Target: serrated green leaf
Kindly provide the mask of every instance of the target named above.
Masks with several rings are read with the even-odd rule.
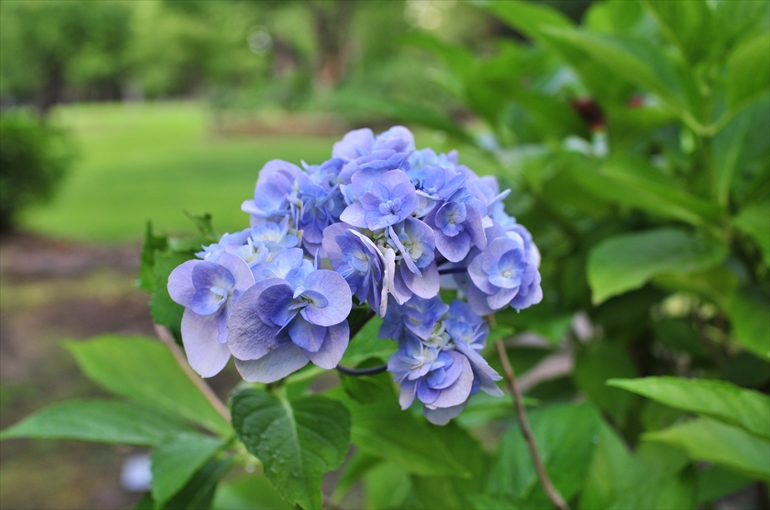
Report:
[[[754,37],[734,50],[727,61],[726,87],[728,103],[731,110],[737,112],[757,97],[765,93],[770,87],[770,53],[768,49],[770,45],[770,34],[765,33]]]
[[[739,229],[753,238],[757,243],[762,251],[763,257],[766,265],[770,267],[770,200],[765,202],[749,206],[741,210],[737,217],[733,218],[733,224]]]
[[[177,340],[181,340],[180,325],[184,310],[182,306],[172,300],[167,290],[168,278],[170,274],[176,267],[192,258],[192,254],[172,252],[164,253],[157,252],[155,256],[154,276],[155,282],[150,305],[150,310],[154,324],[168,327],[172,332]]]
[[[181,434],[192,430],[184,424],[154,410],[127,402],[103,400],[75,400],[47,406],[0,433],[0,439],[22,438],[65,439],[143,446],[159,445],[168,434]]]
[[[719,263],[727,254],[727,247],[718,241],[682,230],[670,228],[660,228],[639,233],[621,234],[602,241],[591,250],[588,261],[587,274],[592,291],[593,302],[597,304],[612,296],[641,287],[654,276],[671,272],[688,272],[706,269]]]
[[[573,497],[583,484],[586,474],[585,467],[590,462],[595,444],[592,439],[597,432],[600,419],[595,409],[587,403],[575,405],[557,405],[534,410],[529,415],[532,431],[546,469],[553,484],[567,501]],[[500,444],[491,466],[487,482],[487,493],[492,496],[517,500],[541,500],[546,497],[538,483],[538,479],[528,447],[518,426],[513,426],[507,431]]]
[[[253,389],[245,389],[235,394],[232,400],[233,426],[239,438],[250,452],[262,461],[266,475],[278,493],[288,501],[306,508],[322,508],[322,497],[320,488],[322,476],[327,472],[336,469],[343,461],[349,448],[350,436],[350,416],[343,403],[315,395],[291,399]]]
[[[673,444],[686,450],[692,459],[709,462],[740,471],[753,477],[767,481],[770,477],[770,441],[748,433],[741,429],[707,418],[698,418],[661,431],[647,433],[642,436],[646,440]]]
[[[458,458],[431,433],[434,427],[423,421],[419,421],[411,414],[400,409],[397,400],[393,398],[368,404],[360,404],[352,400],[346,402],[352,417],[352,427],[351,436],[354,443],[360,450],[375,456],[382,457],[401,466],[405,472],[428,476],[443,476],[466,477],[470,475]]]
[[[155,263],[155,252],[167,249],[168,243],[166,236],[156,236],[153,232],[152,223],[148,221],[147,223],[140,261],[139,287],[149,292],[153,292],[155,285],[154,269]]]
[[[151,492],[156,506],[161,506],[179,491],[208,460],[226,444],[225,440],[191,432],[169,435],[153,449],[151,459],[151,467],[152,475]]]
[[[742,288],[735,292],[729,302],[728,310],[735,339],[745,348],[765,360],[770,360],[770,312],[770,299],[762,292],[756,289]]]
[[[611,386],[628,390],[672,407],[702,414],[740,427],[758,436],[770,438],[770,397],[756,391],[741,388],[725,381],[685,379],[674,377],[648,377],[637,379],[613,379],[606,383]]]
[[[136,401],[141,404],[156,407],[174,416],[179,416],[219,434],[226,436],[231,434],[230,426],[185,374],[170,351],[160,341],[137,337],[123,337],[107,335],[87,342],[68,342],[67,347],[73,354],[80,368],[87,377],[109,391]]]

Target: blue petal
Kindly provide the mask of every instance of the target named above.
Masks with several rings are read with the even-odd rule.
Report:
[[[441,390],[438,398],[431,403],[431,406],[439,408],[459,405],[466,401],[470,395],[474,377],[472,369],[468,360],[465,356],[454,351],[443,351],[453,357],[453,365],[461,365],[461,373],[453,384],[445,389]]]
[[[309,274],[305,280],[305,286],[308,291],[316,292],[324,297],[326,302],[324,306],[318,306],[322,303],[311,302],[302,312],[309,322],[321,326],[331,326],[343,322],[348,316],[352,308],[352,294],[349,286],[341,275],[333,271],[327,270],[318,270]]]
[[[326,336],[326,327],[314,325],[306,321],[301,315],[297,315],[289,324],[287,330],[292,342],[298,346],[308,351],[314,352],[318,352],[322,345]]]
[[[313,352],[303,349],[303,352],[307,358],[316,365],[325,369],[333,369],[338,365],[349,343],[350,330],[347,321],[335,325],[328,328],[326,334],[323,344],[317,352]]]
[[[190,306],[196,290],[192,281],[192,272],[195,266],[203,262],[199,260],[190,260],[182,264],[174,269],[169,276],[167,287],[170,297],[176,302],[186,308]]]
[[[190,309],[197,314],[203,316],[209,316],[220,310],[220,309],[227,299],[227,295],[217,294],[206,288],[196,290],[190,305]]]
[[[257,312],[256,307],[261,294],[269,284],[284,284],[283,280],[273,279],[272,282],[268,280],[255,285],[242,294],[234,306],[227,325],[228,329],[228,335],[227,342],[233,355],[242,360],[258,359],[280,346],[281,342],[276,337],[280,328],[264,323]]]
[[[192,368],[203,377],[211,377],[219,373],[225,366],[230,357],[230,350],[226,344],[221,344],[218,340],[218,317],[200,316],[188,309],[184,313],[181,324],[182,339],[188,361]]]
[[[308,363],[308,359],[303,353],[301,349],[292,343],[288,343],[283,346],[270,352],[259,359],[255,360],[243,360],[236,358],[235,363],[237,369],[245,381],[250,382],[271,383],[279,380],[287,376],[303,367]]]
[[[197,290],[215,287],[223,288],[230,287],[234,287],[235,283],[235,278],[229,270],[220,264],[206,261],[202,261],[193,267],[192,272],[192,281],[194,286]]]

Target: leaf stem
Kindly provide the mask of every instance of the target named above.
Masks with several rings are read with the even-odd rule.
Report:
[[[552,484],[545,469],[529,424],[525,408],[522,397],[516,382],[515,376],[507,355],[503,341],[499,339],[496,342],[496,346],[503,368],[507,384],[510,391],[514,398],[518,421],[525,439],[529,447],[533,462],[539,479],[547,495],[553,504],[560,510],[569,510],[568,506],[559,492]],[[493,316],[488,316],[490,325],[494,326],[495,322]]]
[[[154,326],[157,337],[167,346],[184,373],[200,391],[218,413],[224,418],[228,424],[231,420],[230,414],[226,406],[203,380],[200,376],[193,371],[187,362],[186,357],[177,344],[168,328],[155,324]]]

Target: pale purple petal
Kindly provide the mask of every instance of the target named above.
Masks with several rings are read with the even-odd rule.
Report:
[[[173,270],[169,276],[167,287],[170,297],[179,304],[187,308],[191,305],[192,299],[196,289],[195,288],[192,281],[192,272],[194,267],[203,261],[200,260],[191,260],[185,262]]]
[[[453,237],[446,236],[438,229],[434,230],[437,250],[451,262],[460,262],[465,258],[470,250],[471,244],[470,235],[464,231]]]
[[[323,344],[317,352],[311,352],[303,349],[303,353],[316,365],[325,369],[333,369],[338,365],[349,343],[350,330],[347,321],[341,323],[328,328],[326,334]]]
[[[480,290],[471,282],[467,289],[467,296],[468,302],[474,312],[481,316],[491,315],[495,311],[490,307],[487,301],[488,295],[484,293]]]
[[[347,160],[351,159],[355,159],[372,151],[372,147],[374,143],[374,135],[371,129],[366,128],[351,131],[344,135],[342,140],[334,144],[332,153],[332,157],[337,158],[342,158]]]
[[[313,352],[318,352],[323,344],[326,334],[326,328],[309,323],[300,315],[297,315],[289,324],[287,330],[292,342],[303,349]]]
[[[235,279],[228,269],[217,263],[202,261],[193,267],[192,272],[192,282],[196,289],[200,289],[209,288],[215,286],[222,288],[235,286]]]
[[[424,407],[423,411],[426,418],[429,422],[435,425],[444,426],[461,413],[467,405],[467,401],[459,405],[445,408],[440,408],[432,409]]]
[[[412,381],[404,380],[401,385],[401,388],[399,398],[399,403],[403,411],[412,405],[416,395],[416,382]]]
[[[453,351],[443,351],[452,356],[454,364],[462,364],[462,370],[461,374],[453,384],[445,389],[441,390],[439,397],[431,403],[431,406],[439,408],[456,406],[467,400],[471,392],[473,380],[473,374],[472,369],[468,360],[464,355]]]
[[[467,218],[464,224],[467,232],[470,234],[472,242],[480,249],[483,250],[487,248],[487,241],[482,222],[482,218],[478,209],[472,206],[468,206],[466,211]]]
[[[417,275],[410,271],[403,265],[400,266],[400,273],[408,289],[419,297],[426,299],[430,299],[437,295],[440,289],[440,276],[435,261],[422,270],[422,276]]]
[[[199,316],[187,308],[184,313],[181,323],[182,340],[189,364],[195,371],[203,377],[210,377],[219,373],[225,366],[230,357],[230,351],[227,344],[221,344],[218,340],[218,316]]]
[[[495,310],[498,310],[503,308],[509,304],[519,291],[519,286],[514,288],[506,289],[505,288],[501,289],[495,294],[487,297],[487,302],[490,307]]]
[[[279,346],[280,342],[276,338],[279,328],[265,324],[261,319],[256,309],[260,295],[265,289],[275,285],[285,284],[284,280],[270,279],[256,284],[243,293],[234,306],[228,322],[228,337],[227,341],[231,351],[235,356],[243,360],[258,359]]]
[[[486,294],[494,294],[498,289],[489,283],[488,277],[487,273],[483,271],[484,253],[481,253],[474,258],[468,266],[468,274],[476,287]]]
[[[217,263],[228,269],[234,278],[235,282],[234,289],[244,292],[255,283],[254,277],[247,263],[239,257],[230,253],[224,253],[217,259]]]
[[[360,202],[354,202],[345,209],[340,216],[340,220],[353,226],[361,228],[367,228],[367,224],[365,218],[365,210]]]
[[[190,307],[197,315],[208,316],[213,314],[220,310],[221,306],[226,302],[226,296],[215,294],[208,288],[204,288],[196,291],[191,302]]]
[[[305,366],[309,361],[300,348],[289,342],[278,348],[269,352],[267,355],[256,360],[244,360],[236,358],[235,363],[236,367],[244,380],[249,382],[272,383],[285,377]]]
[[[326,298],[326,306],[318,307],[311,303],[303,310],[303,314],[311,323],[322,326],[330,326],[341,323],[347,318],[352,308],[352,294],[349,286],[343,277],[338,273],[328,270],[317,270],[309,274],[305,279],[305,288],[320,293]]]
[[[263,289],[256,300],[252,309],[258,316],[260,320],[270,327],[275,326],[282,327],[287,323],[282,321],[276,323],[274,319],[276,311],[286,305],[287,301],[291,300],[293,296],[293,290],[291,286],[283,280],[277,279],[271,279],[265,281],[276,280],[278,281]]]

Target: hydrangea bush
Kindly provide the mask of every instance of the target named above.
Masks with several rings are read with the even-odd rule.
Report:
[[[462,411],[470,397],[481,390],[496,397],[503,394],[494,382],[502,378],[481,356],[489,330],[482,317],[509,306],[521,311],[543,299],[538,268],[541,257],[528,231],[505,212],[502,202],[510,190],[500,191],[495,177],[480,177],[458,161],[457,151],[438,155],[430,148],[416,150],[412,132],[399,125],[375,136],[369,128],[351,131],[333,146],[332,158],[320,164],[298,166],[282,160],[270,160],[259,173],[253,199],[245,200],[240,208],[250,215],[250,228],[222,237],[173,270],[168,279],[168,295],[185,309],[181,324],[181,336],[190,365],[204,378],[221,372],[231,356],[245,382],[273,383],[312,363],[324,369],[337,368],[352,338],[348,317],[353,307],[364,308],[384,319],[378,336],[398,342],[398,351],[388,360],[387,369],[401,386],[400,405],[405,409],[418,399],[429,421],[442,426]],[[440,292],[457,297],[447,305]]]

